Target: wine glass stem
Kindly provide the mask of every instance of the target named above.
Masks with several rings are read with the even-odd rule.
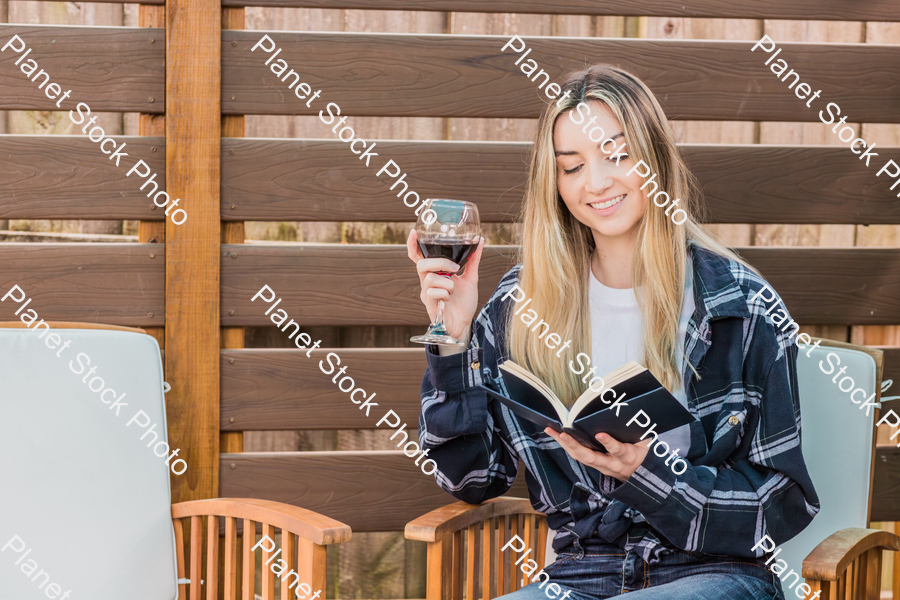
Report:
[[[443,314],[444,304],[444,300],[439,300],[438,311],[435,319],[434,326],[436,328],[443,328],[444,322]]]

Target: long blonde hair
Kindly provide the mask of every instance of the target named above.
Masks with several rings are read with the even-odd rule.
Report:
[[[688,241],[749,266],[695,220],[702,208],[702,190],[687,168],[664,113],[650,90],[636,76],[611,65],[596,65],[568,76],[561,89],[571,95],[560,101],[547,103],[538,123],[523,209],[523,230],[520,260],[523,264],[518,285],[532,301],[529,305],[564,340],[572,340],[572,345],[561,351],[549,349],[537,332],[533,332],[511,311],[507,330],[510,358],[535,373],[568,405],[588,387],[568,366],[580,351],[591,355],[589,296],[590,257],[594,244],[591,230],[569,212],[557,189],[557,165],[553,140],[555,119],[583,101],[596,100],[605,104],[620,121],[627,139],[629,157],[644,161],[657,176],[660,190],[665,190],[673,201],[678,197],[689,218],[676,226],[662,209],[649,207],[639,224],[632,266],[632,284],[642,291],[637,296],[644,324],[644,364],[670,392],[682,383],[677,367],[677,353],[681,352],[678,328],[685,276]]]

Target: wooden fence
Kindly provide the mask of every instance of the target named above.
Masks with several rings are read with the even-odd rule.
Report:
[[[766,133],[766,122],[791,127],[826,128],[767,69],[747,41],[669,39],[690,27],[685,18],[747,19],[807,19],[900,22],[893,0],[851,6],[837,0],[778,3],[756,0],[736,4],[706,0],[616,3],[512,1],[238,0],[172,0],[140,6],[140,28],[25,25],[0,25],[0,42],[17,33],[34,49],[34,57],[73,97],[97,111],[141,113],[140,137],[116,136],[165,180],[165,188],[190,213],[185,225],[176,226],[91,142],[82,136],[0,135],[0,219],[140,219],[140,244],[0,244],[4,280],[26,289],[41,317],[148,327],[165,348],[170,444],[187,450],[188,475],[173,479],[173,501],[221,496],[255,496],[297,504],[346,522],[356,531],[397,531],[413,518],[451,499],[398,451],[271,453],[243,452],[243,431],[373,429],[377,419],[365,417],[317,368],[323,350],[244,349],[244,327],[272,325],[252,296],[265,284],[276,290],[288,315],[309,326],[426,326],[417,280],[403,248],[395,245],[244,245],[245,221],[407,221],[410,211],[359,160],[350,160],[345,144],[333,139],[245,139],[245,122],[257,116],[312,115],[325,105],[296,101],[250,49],[263,32],[245,30],[245,6],[272,7],[538,13],[552,15],[639,15],[645,39],[526,37],[542,68],[558,75],[596,61],[612,62],[630,69],[650,85],[671,118],[735,132],[727,144],[695,143],[683,145],[690,165],[704,186],[716,231],[742,241],[737,249],[771,281],[805,331],[888,347],[886,377],[900,378],[900,351],[894,326],[900,322],[900,251],[895,247],[759,247],[760,233],[785,225],[900,225],[900,206],[888,182],[841,147],[811,146]],[[282,57],[350,117],[428,117],[456,123],[537,117],[539,96],[501,47],[513,32],[461,34],[453,23],[478,23],[482,16],[460,14],[441,33],[267,32],[283,50]],[[485,223],[512,223],[518,210],[529,144],[521,141],[378,141],[379,158],[396,160],[421,194],[476,200]],[[772,33],[801,74],[856,122],[900,124],[900,45],[786,42]],[[424,359],[421,348],[347,348],[338,351],[359,383],[415,427]],[[52,110],[56,107],[13,64],[18,56],[0,53],[0,110]],[[899,453],[885,448],[877,462],[873,519],[896,520],[900,499],[893,489],[900,466]],[[481,300],[485,301],[510,263],[510,247],[489,247],[482,268]],[[757,39],[780,24],[753,21],[734,37]],[[899,149],[879,142],[880,160],[900,159]]]

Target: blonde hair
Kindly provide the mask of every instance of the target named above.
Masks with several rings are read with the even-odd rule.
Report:
[[[553,132],[557,117],[584,101],[596,100],[605,104],[619,120],[626,136],[630,158],[644,161],[656,175],[660,190],[665,190],[673,201],[679,197],[688,216],[682,224],[676,226],[663,210],[650,206],[640,221],[632,264],[632,279],[643,319],[644,349],[643,363],[670,392],[682,384],[675,354],[682,352],[678,329],[684,285],[688,241],[752,268],[695,220],[702,207],[702,190],[684,161],[664,113],[650,90],[636,76],[611,65],[599,65],[568,75],[561,92],[571,92],[568,98],[547,104],[538,122],[523,210],[523,230],[520,260],[523,264],[518,285],[532,301],[529,306],[564,340],[572,340],[572,346],[560,351],[549,350],[544,341],[511,312],[507,332],[510,358],[535,373],[569,406],[588,386],[567,365],[581,352],[591,353],[589,298],[590,257],[594,244],[591,229],[572,216],[559,194]]]

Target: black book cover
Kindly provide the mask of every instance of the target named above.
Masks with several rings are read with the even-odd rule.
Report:
[[[571,427],[564,427],[553,404],[527,382],[516,377],[504,377],[510,397],[484,385],[479,387],[487,392],[490,397],[502,403],[519,416],[543,427],[550,427],[559,432],[565,431],[584,445],[601,452],[607,451],[594,437],[598,433],[605,432],[620,442],[637,443],[648,427],[656,423],[655,433],[661,434],[691,422],[695,419],[670,392],[663,387],[649,371],[645,371],[611,388],[618,398],[625,394],[625,399],[614,408],[615,401],[610,392],[605,394],[609,404],[603,402],[599,396],[582,409]],[[637,422],[625,425],[640,409],[651,418],[648,426],[640,426]]]

